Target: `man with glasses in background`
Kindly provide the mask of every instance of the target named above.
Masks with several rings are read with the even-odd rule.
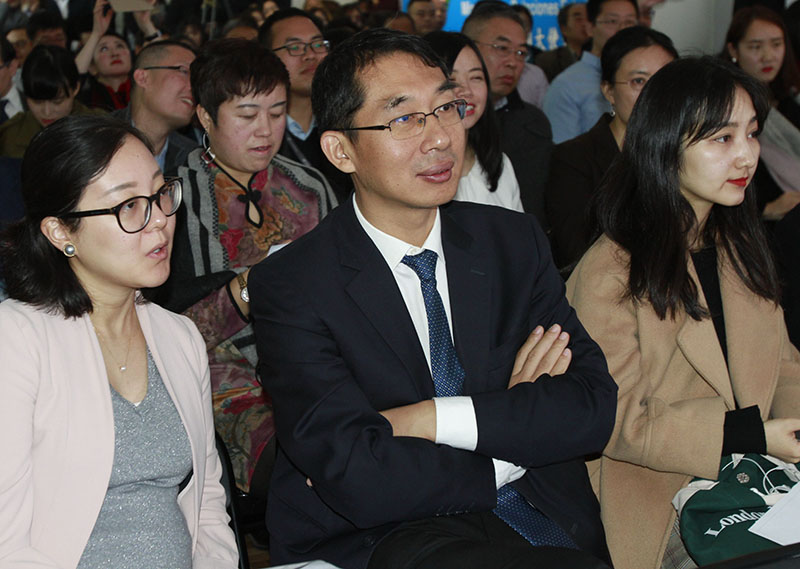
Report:
[[[457,98],[443,62],[422,38],[385,29],[371,29],[347,39],[321,63],[314,80],[312,100],[326,158],[353,178],[355,194],[330,213],[314,230],[251,269],[249,287],[259,358],[259,376],[273,400],[279,446],[267,509],[271,561],[277,564],[323,559],[345,569],[605,568],[608,556],[596,502],[582,457],[603,448],[614,424],[617,391],[600,350],[583,329],[565,299],[563,283],[550,259],[548,242],[534,217],[500,208],[453,201],[463,166],[466,135],[462,122],[467,102]]]
[[[177,174],[178,167],[184,164],[189,152],[198,145],[192,140],[176,132],[190,123],[195,107],[190,84],[190,66],[195,58],[195,51],[184,43],[164,40],[148,44],[139,52],[134,63],[130,103],[128,107],[115,111],[113,115],[131,124],[143,132],[152,145],[156,160],[165,175],[173,176]]]
[[[592,42],[591,50],[584,50],[579,61],[573,64],[556,77],[551,84],[544,101],[544,111],[549,119],[553,130],[553,139],[556,144],[569,140],[589,130],[603,114],[612,110],[610,105],[601,92],[601,67],[600,56],[607,41],[620,30],[638,24],[638,7],[635,0],[588,0],[586,7],[589,29]]]
[[[490,97],[497,113],[501,134],[501,148],[511,161],[518,181],[524,210],[535,215],[546,232],[550,230],[544,208],[544,190],[549,171],[550,156],[552,149],[552,137],[550,125],[544,113],[534,105],[524,102],[517,91],[517,86],[528,55],[527,37],[522,19],[508,4],[495,0],[485,0],[476,4],[463,26],[462,32],[476,42],[488,70],[491,87]]]
[[[278,153],[283,156],[320,170],[329,182],[340,203],[347,198],[352,188],[349,177],[336,169],[325,159],[320,147],[320,136],[312,110],[311,101],[311,85],[317,67],[330,51],[329,41],[324,40],[319,22],[305,11],[295,8],[286,8],[275,12],[265,20],[259,30],[259,43],[272,51],[281,59],[289,72],[290,84],[286,125],[283,141]]]

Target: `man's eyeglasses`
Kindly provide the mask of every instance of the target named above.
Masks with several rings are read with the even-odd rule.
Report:
[[[504,58],[513,55],[517,60],[525,61],[529,55],[529,48],[525,46],[513,48],[509,45],[481,42],[475,42],[477,43],[491,47],[497,55]]]
[[[312,52],[320,54],[328,54],[330,47],[330,42],[326,40],[316,40],[312,42],[293,42],[276,48],[272,51],[277,51],[285,48],[289,54],[293,56],[301,56],[306,54],[309,47]]]
[[[62,219],[78,218],[103,215],[115,215],[121,229],[127,233],[136,233],[144,229],[149,222],[152,210],[152,205],[155,201],[166,216],[171,216],[177,212],[182,200],[182,178],[167,178],[165,183],[152,196],[137,196],[130,198],[111,208],[73,212],[58,216]]]
[[[451,126],[461,121],[465,115],[467,103],[464,99],[457,99],[441,105],[437,107],[430,113],[419,112],[407,114],[396,118],[383,125],[334,129],[342,131],[377,130],[389,130],[392,137],[397,140],[409,139],[418,135],[424,131],[428,116],[436,116],[441,126]]]
[[[616,28],[621,29],[630,27],[634,26],[638,24],[638,20],[631,18],[622,20],[615,18],[609,18],[604,20],[598,20],[594,23],[605,25]]]
[[[156,65],[154,66],[148,66],[140,68],[146,70],[156,70],[160,69],[176,71],[184,75],[189,75],[190,71],[190,67],[183,65]]]

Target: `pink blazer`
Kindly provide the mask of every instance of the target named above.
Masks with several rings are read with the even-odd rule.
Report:
[[[109,384],[99,344],[88,315],[70,320],[10,299],[0,304],[0,569],[31,568],[75,569],[92,531],[106,492],[112,468],[114,448],[114,426]],[[193,477],[177,498],[192,537],[194,568],[237,568],[238,555],[225,508],[225,496],[220,481],[221,468],[215,445],[208,366],[204,341],[191,321],[152,304],[137,305],[137,312],[148,346],[187,431],[192,451]]]

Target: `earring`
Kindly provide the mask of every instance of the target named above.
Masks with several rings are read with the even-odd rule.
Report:
[[[74,257],[76,253],[76,249],[73,243],[67,243],[64,248],[63,252],[66,257],[70,258]]]
[[[737,64],[738,62],[737,58],[736,57],[732,57],[731,59],[732,63]]]
[[[204,148],[203,152],[201,156],[205,163],[209,164],[215,160],[215,156],[214,152],[210,149],[210,141],[207,130],[204,130],[202,137],[202,144]]]
[[[613,118],[614,116],[615,118],[616,112],[613,106],[610,112],[610,116]]]

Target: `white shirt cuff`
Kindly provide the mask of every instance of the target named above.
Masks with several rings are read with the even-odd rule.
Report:
[[[478,440],[477,423],[472,399],[468,396],[456,396],[454,397],[437,397],[433,398],[436,410],[436,433],[435,442],[463,450],[472,451],[476,449]]]
[[[503,486],[520,478],[525,474],[526,469],[524,468],[508,462],[493,458],[492,460],[495,468],[496,488],[499,489]]]

